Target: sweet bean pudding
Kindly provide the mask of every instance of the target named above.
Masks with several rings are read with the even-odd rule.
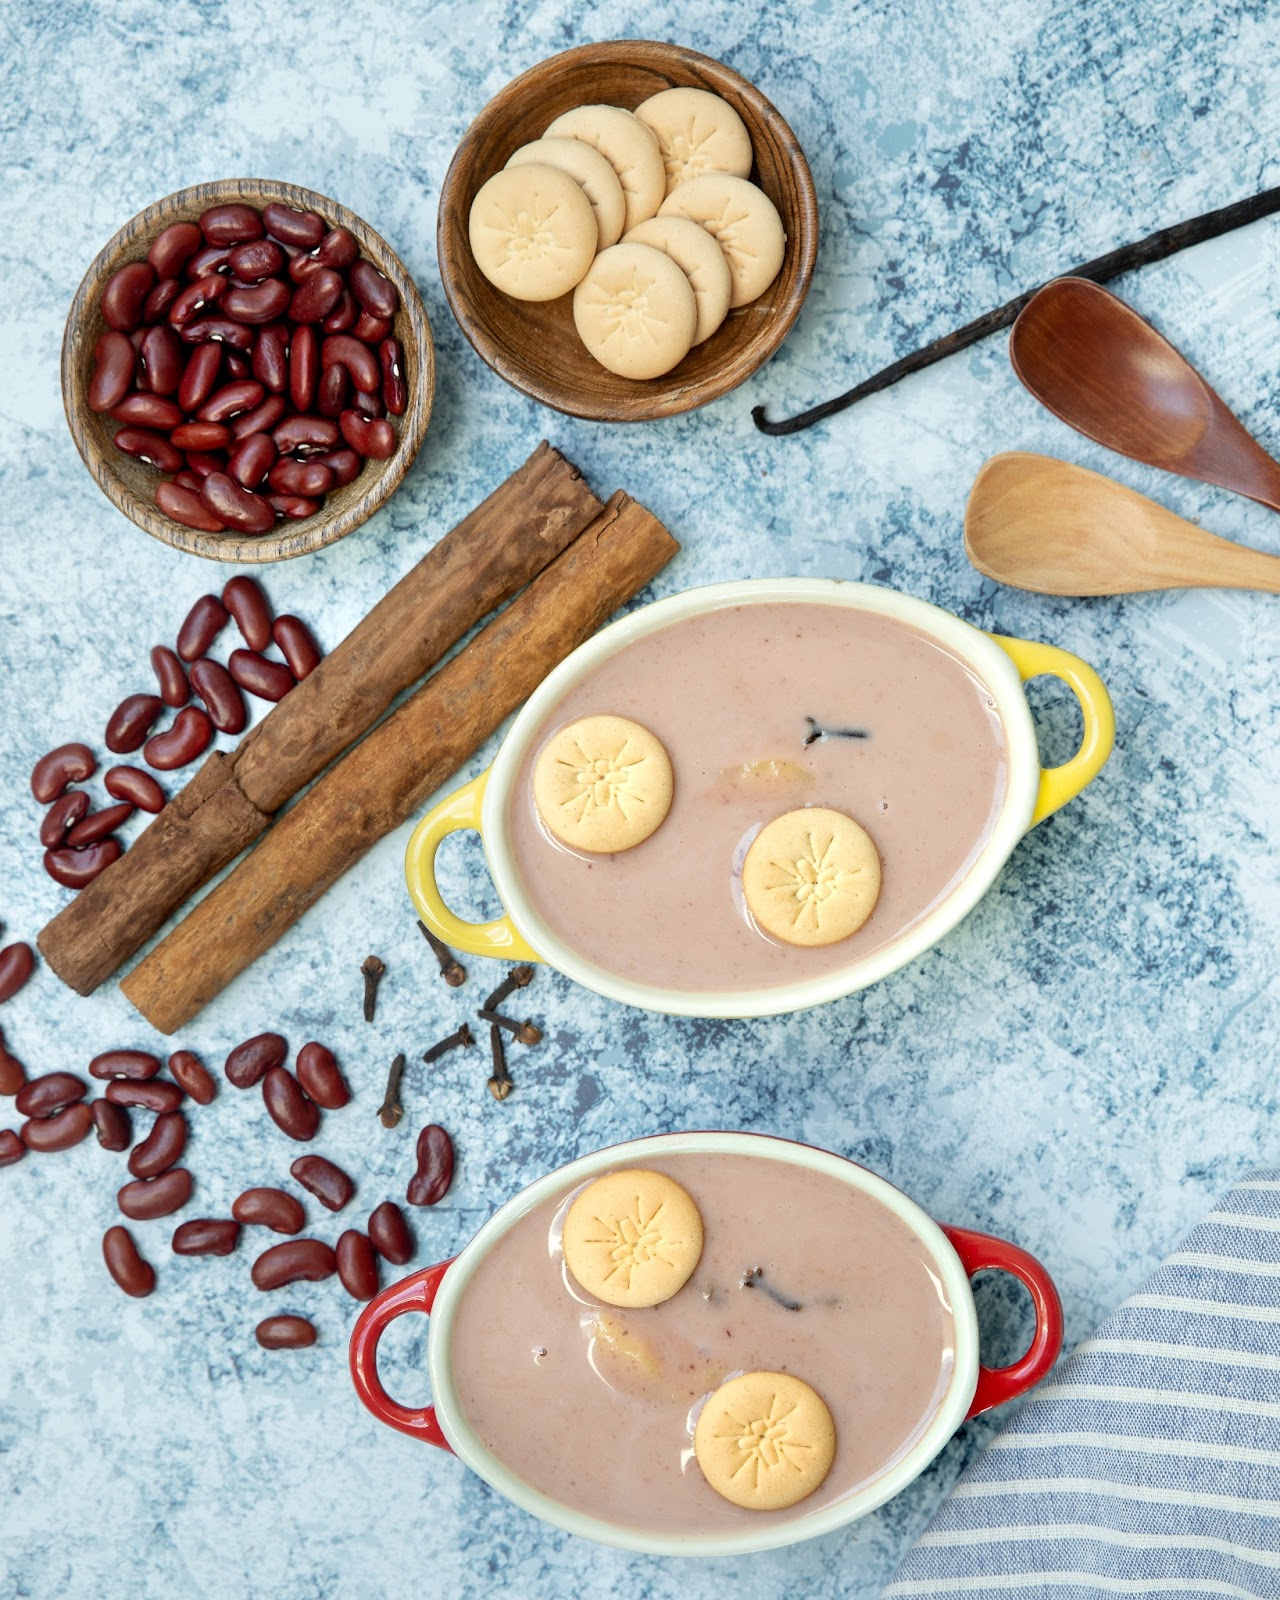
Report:
[[[986,685],[940,643],[900,621],[853,608],[794,601],[731,606],[680,621],[621,648],[559,702],[533,737],[510,795],[508,821],[515,870],[538,918],[571,948],[617,976],[675,991],[722,992],[780,985],[837,971],[895,940],[937,906],[962,878],[988,839],[1006,791],[1006,742],[996,702]],[[538,763],[580,719],[584,728],[636,725],[666,753],[673,787],[665,818],[640,842],[611,854],[576,842],[537,799]],[[640,747],[583,748],[602,798],[611,759],[630,772]],[[794,888],[785,916],[768,902]]]
[[[834,1176],[756,1154],[679,1154],[575,1186],[529,1211],[489,1250],[460,1294],[449,1343],[459,1409],[490,1451],[534,1489],[579,1512],[660,1534],[726,1532],[772,1519],[801,1519],[870,1485],[909,1450],[938,1412],[955,1370],[955,1321],[925,1246],[886,1205]],[[610,1200],[591,1191],[619,1187],[638,1197],[634,1222],[586,1257]]]

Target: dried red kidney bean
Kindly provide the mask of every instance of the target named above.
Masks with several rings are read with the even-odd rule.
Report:
[[[15,1100],[15,1108],[21,1116],[35,1118],[53,1117],[68,1106],[82,1100],[88,1091],[88,1085],[76,1075],[62,1071],[55,1071],[30,1080],[18,1093]]]
[[[91,1103],[90,1109],[94,1128],[100,1145],[110,1151],[119,1152],[128,1148],[132,1138],[131,1122],[126,1110],[103,1098],[99,1098]]]
[[[122,802],[88,815],[68,831],[65,842],[68,847],[78,849],[95,843],[114,831],[131,817],[135,809],[131,802]]]
[[[286,403],[282,395],[269,394],[259,406],[236,417],[231,424],[232,439],[237,442],[256,434],[269,435],[285,415]]]
[[[125,698],[112,713],[106,726],[105,742],[110,751],[117,754],[132,752],[143,744],[151,728],[163,710],[163,701],[157,695],[133,694]]]
[[[127,1168],[135,1177],[145,1179],[156,1177],[172,1168],[184,1151],[188,1133],[186,1118],[178,1111],[158,1114],[149,1135],[132,1151]]]
[[[171,326],[181,329],[187,325],[202,311],[219,303],[227,291],[226,279],[214,272],[195,279],[171,302],[168,314],[168,320]]]
[[[313,327],[303,326],[295,329],[289,347],[289,392],[293,405],[300,414],[309,412],[314,401],[316,384],[319,371],[319,342]]]
[[[282,1065],[288,1053],[287,1041],[278,1033],[266,1032],[239,1043],[227,1056],[224,1066],[226,1077],[238,1089],[247,1089],[259,1082],[270,1069]]]
[[[313,272],[309,273],[295,290],[288,305],[288,319],[295,324],[310,325],[321,322],[339,303],[344,292],[343,280],[338,273],[322,265]]]
[[[376,1255],[368,1237],[357,1230],[348,1229],[339,1237],[335,1250],[338,1275],[344,1288],[356,1301],[369,1301],[378,1293],[379,1275]]]
[[[285,458],[276,462],[268,475],[268,484],[276,492],[299,495],[311,498],[322,497],[332,486],[332,474],[329,469],[318,463]]]
[[[212,473],[226,471],[226,457],[224,453],[208,453],[187,451],[187,466],[197,479],[200,492],[202,493],[205,479]]]
[[[231,251],[234,245],[206,245],[193,256],[188,264],[186,274],[191,282],[203,277],[227,272]]]
[[[49,807],[41,823],[39,834],[41,844],[50,849],[56,848],[63,843],[67,831],[82,819],[89,807],[89,795],[82,790],[70,790],[64,794]]]
[[[265,594],[255,579],[239,574],[228,581],[222,592],[222,602],[235,621],[244,640],[254,650],[265,650],[271,642],[271,609]]]
[[[77,890],[86,886],[123,855],[123,847],[116,838],[108,838],[80,850],[67,849],[47,850],[43,857],[43,865],[47,874],[62,886]]]
[[[259,1322],[255,1329],[255,1337],[260,1346],[269,1350],[306,1348],[315,1344],[317,1336],[314,1324],[304,1317],[289,1314],[269,1317]]]
[[[111,418],[118,422],[164,430],[172,430],[182,423],[183,413],[176,403],[158,394],[136,392],[126,396],[124,400],[110,411]]]
[[[303,1091],[292,1074],[281,1065],[267,1071],[262,1084],[263,1101],[268,1113],[279,1128],[295,1141],[306,1142],[314,1137],[320,1125],[320,1109]]]
[[[353,262],[347,275],[347,280],[354,295],[362,307],[377,318],[392,318],[398,308],[398,294],[393,284],[369,261],[362,259]]]
[[[198,421],[175,427],[171,435],[171,442],[185,451],[211,452],[224,450],[233,440],[230,428],[221,423]]]
[[[320,651],[305,624],[298,618],[290,614],[283,614],[272,624],[272,637],[283,655],[295,679],[301,681],[311,674],[322,658]]]
[[[318,1105],[326,1109],[336,1110],[345,1106],[350,1101],[350,1091],[340,1072],[334,1053],[321,1043],[313,1041],[304,1045],[298,1054],[295,1067],[298,1082],[307,1095]]]
[[[187,704],[190,697],[189,688],[183,665],[174,651],[163,645],[156,645],[150,652],[150,661],[157,678],[161,696],[165,704],[173,708],[179,708]]]
[[[185,526],[208,532],[222,531],[226,525],[206,507],[200,494],[174,482],[165,482],[157,486],[156,495],[157,506],[165,515]]]
[[[213,472],[206,477],[201,493],[207,507],[229,527],[245,533],[258,534],[269,532],[275,523],[275,512],[266,501],[247,490],[223,472]]]
[[[231,202],[208,208],[198,219],[201,233],[211,246],[229,246],[244,241],[260,238],[264,230],[259,212],[248,204]]]
[[[85,1138],[93,1124],[92,1113],[87,1103],[79,1102],[50,1117],[33,1119],[25,1122],[20,1130],[20,1135],[27,1148],[38,1153],[52,1153],[72,1148]]]
[[[353,408],[359,412],[361,416],[371,420],[378,420],[383,418],[385,409],[380,393],[372,393],[355,389],[353,396]]]
[[[193,1219],[179,1225],[172,1237],[171,1246],[174,1253],[181,1255],[230,1255],[237,1246],[241,1226],[235,1221],[216,1219]]]
[[[272,430],[272,437],[279,451],[283,454],[305,451],[329,451],[337,446],[340,435],[339,426],[332,420],[308,414],[299,414],[286,418]]]
[[[327,232],[325,222],[316,212],[301,211],[278,202],[270,202],[263,208],[262,219],[269,232],[283,243],[308,248],[318,245]]]
[[[413,1241],[407,1222],[400,1208],[393,1202],[389,1200],[379,1205],[370,1215],[367,1227],[368,1235],[373,1245],[384,1258],[395,1265],[405,1265],[411,1260],[413,1253]]]
[[[197,420],[202,422],[220,424],[239,414],[253,409],[262,403],[266,393],[263,385],[252,379],[240,379],[225,385],[213,393],[196,414]]]
[[[229,674],[239,686],[259,698],[278,703],[294,686],[294,676],[286,665],[272,661],[253,651],[237,648],[231,654],[228,661]]]
[[[407,1188],[407,1200],[411,1205],[426,1206],[435,1204],[445,1196],[451,1184],[454,1162],[454,1152],[452,1142],[446,1131],[440,1125],[428,1125],[419,1134],[416,1149],[417,1169]]]
[[[183,374],[177,394],[178,402],[185,412],[193,412],[199,408],[213,391],[222,365],[222,350],[217,343],[201,345],[193,351]]]
[[[4,1042],[2,1033],[0,1033],[0,1095],[8,1096],[15,1095],[23,1086],[27,1079],[25,1069],[22,1063],[8,1048]]]
[[[222,313],[239,321],[253,325],[263,325],[276,321],[290,306],[292,296],[288,285],[276,278],[268,278],[250,287],[235,287],[228,290],[221,303]]]
[[[159,325],[149,328],[141,343],[138,353],[142,380],[153,399],[175,395],[178,390],[185,364],[185,357],[178,339],[169,326]],[[164,427],[165,423],[152,421],[149,426]],[[140,395],[139,399],[148,398]]]
[[[252,358],[252,369],[254,377],[269,391],[276,394],[284,394],[288,384],[288,356],[289,336],[287,327],[277,323],[262,328],[255,341]]]
[[[206,750],[213,737],[213,726],[207,714],[199,707],[189,706],[179,711],[172,726],[168,730],[149,739],[144,746],[143,755],[148,764],[158,770],[173,770],[189,764]]]
[[[300,519],[313,515],[319,508],[319,502],[302,496],[276,493],[268,493],[267,500],[283,518],[294,520]]]
[[[316,258],[329,268],[342,269],[351,265],[358,258],[359,248],[353,235],[343,227],[339,226],[330,230],[320,242],[315,251]]]
[[[358,304],[348,290],[344,289],[342,295],[333,310],[321,320],[320,327],[326,334],[347,333],[354,327],[360,314]]]
[[[276,446],[267,432],[255,432],[240,440],[230,454],[227,470],[230,476],[247,489],[256,489],[260,487],[277,458]]]
[[[172,485],[192,490],[198,494],[203,480],[195,473],[188,469],[184,469],[181,473],[175,474],[171,481]]]
[[[255,1187],[243,1192],[232,1204],[232,1214],[241,1224],[265,1226],[275,1232],[292,1235],[300,1232],[305,1222],[305,1214],[302,1205],[295,1197],[280,1189],[269,1187]]]
[[[154,1290],[156,1278],[154,1270],[140,1255],[130,1234],[123,1226],[115,1225],[106,1231],[103,1238],[103,1254],[105,1263],[112,1278],[125,1293],[136,1298],[146,1297]]]
[[[157,1177],[135,1180],[122,1186],[117,1194],[117,1205],[122,1213],[133,1220],[149,1220],[171,1214],[187,1203],[192,1191],[192,1176],[186,1168],[172,1168]]]
[[[179,1050],[170,1055],[168,1061],[169,1072],[179,1087],[196,1102],[203,1105],[211,1103],[216,1096],[217,1090],[215,1081],[194,1053],[188,1050]]]
[[[143,306],[142,319],[145,324],[151,325],[159,323],[165,319],[170,308],[181,291],[182,285],[177,277],[160,278],[148,296]]]
[[[111,1103],[131,1107],[138,1107],[158,1113],[174,1111],[179,1107],[184,1097],[182,1088],[177,1084],[162,1079],[143,1082],[123,1079],[114,1079],[106,1086],[105,1095]]]
[[[128,766],[117,766],[108,770],[104,777],[104,786],[108,794],[117,799],[130,801],[134,806],[154,815],[164,808],[165,798],[163,791],[154,777],[136,768]]]
[[[321,347],[321,363],[322,369],[337,365],[345,367],[357,389],[373,392],[380,387],[380,373],[377,358],[370,348],[349,334],[334,334],[325,339]]]
[[[27,1154],[27,1147],[17,1133],[12,1130],[2,1130],[0,1134],[0,1167],[11,1165],[22,1159]]]
[[[246,709],[240,691],[225,668],[213,659],[203,658],[192,664],[190,678],[192,687],[205,704],[214,727],[225,733],[234,734],[243,730],[247,719]]]
[[[260,238],[233,247],[227,261],[233,276],[254,284],[278,273],[284,268],[287,259],[283,250],[273,241]]]
[[[334,475],[334,488],[343,487],[354,481],[362,469],[364,464],[358,453],[348,448],[343,448],[327,454],[314,455],[309,458],[329,467]]]
[[[341,1210],[349,1203],[355,1192],[354,1182],[344,1171],[326,1158],[318,1155],[306,1155],[292,1162],[290,1171],[295,1180],[315,1196],[328,1209],[335,1212]]]
[[[407,390],[403,373],[403,355],[399,340],[387,337],[378,347],[379,364],[382,378],[382,397],[388,412],[396,416],[404,414],[407,402]]]
[[[203,236],[197,226],[190,222],[177,222],[164,229],[152,243],[147,253],[147,260],[161,279],[177,275],[203,245]]]
[[[125,1078],[135,1081],[145,1081],[153,1078],[160,1072],[161,1062],[155,1054],[137,1049],[114,1049],[97,1054],[89,1063],[88,1071],[93,1078],[108,1081],[118,1078]]]
[[[385,418],[367,418],[353,408],[340,413],[339,424],[342,436],[348,445],[364,457],[380,460],[389,459],[395,452],[397,441],[395,429]]]
[[[350,389],[350,377],[344,366],[334,364],[323,369],[317,391],[316,408],[320,415],[329,418],[337,418],[347,406]]]
[[[99,306],[103,319],[110,329],[128,334],[137,328],[141,320],[143,304],[157,280],[156,270],[147,261],[130,263],[120,268],[108,281],[101,294]]]
[[[0,950],[0,1002],[7,1001],[19,992],[28,980],[34,968],[34,955],[29,945],[21,941],[16,941]]]
[[[376,346],[390,335],[393,324],[391,319],[373,316],[363,309],[351,331],[353,336],[365,343]]]
[[[229,619],[228,613],[220,600],[212,594],[206,594],[195,602],[180,628],[176,643],[178,656],[186,663],[207,654],[208,649]]]
[[[81,743],[69,743],[55,748],[38,760],[31,774],[31,789],[36,800],[45,805],[59,797],[70,783],[84,780],[92,776],[97,766],[96,759],[88,746]]]
[[[224,317],[202,317],[187,323],[180,329],[180,337],[184,343],[200,345],[212,342],[230,348],[222,352],[230,368],[231,362],[230,351],[241,351],[247,353],[252,349],[254,338],[252,328]]]
[[[123,427],[114,435],[114,443],[120,451],[144,462],[162,472],[175,472],[181,469],[183,464],[182,453],[162,434],[151,430],[133,427]]]
[[[96,413],[108,412],[121,402],[128,393],[136,371],[137,355],[129,339],[122,333],[109,331],[100,338],[95,348],[95,367],[88,389],[87,398],[90,409]]]
[[[335,1253],[330,1246],[317,1239],[296,1239],[270,1247],[255,1260],[251,1273],[252,1280],[258,1289],[268,1291],[300,1280],[317,1281],[333,1276],[337,1269]]]

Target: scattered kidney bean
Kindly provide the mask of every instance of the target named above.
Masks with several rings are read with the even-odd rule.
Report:
[[[169,1056],[168,1068],[177,1085],[197,1103],[203,1105],[211,1103],[216,1096],[217,1090],[215,1081],[196,1055],[188,1050],[179,1050]]]
[[[135,392],[126,396],[110,413],[114,421],[156,429],[171,430],[180,426],[184,415],[176,403],[156,393]]]
[[[262,1225],[278,1233],[294,1235],[300,1232],[305,1222],[305,1213],[301,1204],[295,1197],[280,1189],[268,1187],[255,1187],[243,1192],[232,1204],[232,1215],[241,1223],[248,1225]]]
[[[251,1270],[252,1281],[259,1290],[268,1291],[300,1280],[319,1281],[333,1275],[337,1269],[335,1253],[329,1245],[317,1239],[295,1239],[270,1247],[257,1258]]]
[[[295,330],[289,349],[289,390],[292,403],[298,412],[304,414],[309,412],[314,401],[319,365],[319,343],[313,327],[303,326]]]
[[[235,246],[230,252],[228,264],[234,277],[254,284],[279,272],[284,268],[287,259],[284,252],[277,243],[268,239],[261,238]]]
[[[306,1348],[315,1344],[317,1336],[314,1324],[306,1318],[296,1315],[280,1315],[262,1319],[255,1328],[255,1337],[260,1346],[267,1350]]]
[[[279,1128],[295,1141],[304,1142],[314,1138],[320,1123],[320,1108],[305,1094],[292,1074],[281,1065],[270,1069],[263,1078],[262,1086],[263,1100],[269,1115]]]
[[[158,1114],[149,1135],[131,1152],[127,1170],[137,1178],[146,1179],[158,1176],[173,1167],[184,1151],[188,1133],[186,1118],[178,1111]]]
[[[0,1095],[8,1096],[15,1095],[27,1081],[25,1069],[22,1063],[7,1047],[0,1032]]]
[[[88,389],[87,398],[90,409],[97,413],[108,412],[120,403],[128,393],[135,376],[137,355],[129,339],[122,333],[108,331],[99,340],[95,348],[95,368]]]
[[[208,508],[228,526],[241,532],[259,534],[270,531],[275,525],[275,512],[266,501],[247,490],[224,472],[218,471],[206,476],[202,490],[202,496]]]
[[[445,1196],[451,1184],[454,1162],[454,1152],[452,1142],[445,1129],[437,1125],[427,1125],[418,1136],[416,1151],[417,1169],[407,1188],[407,1198],[410,1205],[427,1206],[435,1204]]]
[[[231,453],[227,469],[230,476],[247,489],[256,489],[260,487],[277,458],[276,446],[268,433],[256,431],[239,441]]]
[[[175,427],[171,435],[171,442],[185,451],[214,452],[223,450],[232,442],[231,428],[220,423],[197,421]]]
[[[354,1229],[348,1229],[339,1237],[335,1251],[338,1275],[344,1288],[357,1301],[371,1300],[379,1290],[379,1275],[377,1259],[372,1245],[366,1235]]]
[[[285,415],[286,403],[282,395],[269,394],[261,405],[236,417],[231,424],[232,437],[237,442],[254,435],[269,435]]]
[[[277,618],[272,625],[272,637],[283,655],[295,679],[301,681],[311,674],[322,658],[320,651],[305,624],[297,617],[286,613]]]
[[[264,231],[260,214],[251,205],[233,202],[221,204],[208,209],[199,218],[200,231],[211,246],[227,246],[261,237]]]
[[[394,338],[387,338],[380,343],[378,349],[379,362],[382,378],[382,395],[387,411],[396,416],[404,414],[407,402],[407,391],[403,371],[403,354],[399,341]]]
[[[27,1147],[17,1133],[12,1130],[2,1130],[0,1134],[0,1167],[4,1167],[14,1164],[25,1156],[27,1152]]]
[[[105,1263],[112,1278],[125,1293],[136,1298],[143,1298],[151,1294],[155,1287],[156,1277],[154,1269],[141,1257],[129,1232],[122,1225],[115,1225],[107,1230],[103,1238],[103,1254]]]
[[[193,1219],[179,1225],[172,1237],[171,1246],[174,1253],[181,1255],[209,1255],[228,1256],[236,1249],[241,1227],[236,1221],[217,1219]]]
[[[189,687],[182,663],[174,652],[165,645],[157,645],[150,651],[150,659],[157,678],[163,703],[173,708],[179,708],[187,704],[190,697]]]
[[[314,514],[319,508],[319,502],[301,496],[276,493],[268,493],[267,498],[269,503],[284,518],[294,520],[302,519]]]
[[[278,202],[270,202],[263,208],[262,219],[269,233],[284,243],[310,249],[318,245],[325,236],[326,226],[323,219],[315,212],[298,210]]]
[[[171,770],[187,765],[206,750],[213,737],[213,727],[207,714],[198,707],[189,706],[179,711],[170,729],[149,739],[143,749],[144,758],[150,766],[159,770]]]
[[[155,1054],[137,1049],[113,1049],[98,1054],[90,1061],[88,1069],[90,1076],[96,1079],[108,1081],[118,1078],[125,1078],[135,1081],[145,1081],[153,1078],[160,1072],[161,1062]]]
[[[122,802],[90,814],[71,828],[66,837],[66,846],[75,849],[83,848],[98,841],[114,831],[132,816],[135,808],[131,802]]]
[[[243,730],[247,719],[245,704],[239,689],[225,668],[212,658],[201,658],[191,666],[191,685],[205,704],[214,727],[223,732],[234,734]]]
[[[344,1171],[326,1158],[318,1155],[305,1155],[292,1162],[290,1170],[293,1177],[331,1211],[338,1212],[347,1205],[355,1193],[355,1183]]]
[[[254,375],[271,393],[284,394],[288,384],[288,357],[289,337],[287,327],[277,323],[262,328],[255,340],[252,359],[252,370]]]
[[[191,1173],[185,1168],[172,1168],[159,1176],[135,1180],[122,1186],[117,1194],[117,1205],[122,1213],[133,1220],[148,1220],[169,1215],[186,1204],[190,1197],[193,1185]]]
[[[115,754],[135,751],[144,743],[151,728],[163,710],[163,701],[156,695],[135,694],[127,697],[116,708],[107,722],[105,740],[109,750]]]
[[[156,270],[148,261],[130,263],[120,268],[111,278],[103,289],[100,299],[100,308],[103,319],[111,329],[127,334],[137,328],[141,320],[143,304],[157,280]]]
[[[338,273],[322,265],[307,276],[293,293],[288,308],[289,319],[296,324],[314,324],[320,322],[338,305],[344,292],[343,280]]]
[[[225,1059],[224,1070],[227,1078],[237,1089],[247,1089],[258,1083],[270,1069],[282,1065],[288,1053],[287,1041],[278,1033],[266,1032],[249,1039],[234,1047]]]
[[[228,662],[230,675],[239,686],[259,698],[275,702],[280,700],[294,687],[295,679],[286,665],[272,661],[253,651],[238,648],[231,653]]]
[[[348,445],[366,458],[379,459],[388,459],[394,454],[397,443],[397,435],[391,423],[384,418],[366,418],[353,408],[340,413],[339,424],[342,436]]]
[[[368,1235],[373,1245],[384,1258],[393,1264],[404,1265],[411,1260],[413,1253],[413,1240],[403,1213],[395,1203],[389,1200],[379,1205],[370,1215],[367,1227]]]
[[[0,1002],[7,1001],[18,993],[29,979],[34,967],[34,955],[29,944],[17,940],[0,950]]]
[[[98,1098],[91,1103],[90,1108],[94,1128],[100,1145],[110,1151],[119,1152],[128,1148],[132,1138],[132,1129],[128,1111],[103,1098]]]
[[[271,609],[265,594],[255,580],[245,575],[239,575],[230,579],[223,589],[222,600],[225,607],[235,621],[244,640],[255,651],[265,650],[271,642]]]
[[[138,351],[142,379],[153,398],[176,395],[185,365],[185,359],[180,343],[171,329],[163,324],[148,329]],[[150,426],[164,426],[152,422]]]
[[[38,760],[31,774],[31,789],[36,800],[45,805],[59,797],[70,783],[84,780],[92,776],[97,767],[96,759],[88,746],[81,743],[69,743],[55,748]]]
[[[107,1084],[105,1095],[108,1100],[115,1104],[149,1110],[158,1114],[177,1110],[184,1097],[182,1088],[177,1084],[162,1079],[143,1082],[125,1079],[114,1079]]]
[[[164,808],[165,798],[163,791],[155,778],[139,769],[128,766],[117,766],[108,770],[104,778],[104,786],[109,795],[120,800],[128,800],[139,809],[155,815]]]
[[[298,1082],[307,1095],[318,1105],[326,1109],[336,1110],[345,1106],[351,1098],[349,1089],[339,1069],[333,1052],[321,1043],[313,1041],[304,1045],[298,1054],[295,1069]]]
[[[73,827],[83,818],[89,807],[89,795],[81,790],[70,790],[64,794],[49,807],[41,823],[39,834],[40,842],[47,848],[53,849],[61,845],[68,830]]]
[[[107,838],[85,848],[77,850],[64,848],[45,851],[42,863],[47,874],[62,886],[76,890],[85,887],[123,855],[123,847],[116,838]]]
[[[61,1070],[30,1079],[18,1093],[15,1100],[15,1108],[21,1116],[33,1118],[45,1118],[54,1116],[68,1106],[82,1100],[88,1091],[88,1085],[76,1075]]]
[[[222,363],[222,350],[217,343],[198,346],[191,354],[181,380],[177,394],[178,402],[184,412],[195,412],[213,391]]]
[[[271,488],[278,492],[316,498],[325,495],[332,486],[332,473],[328,468],[318,463],[286,458],[278,461],[269,472],[267,481]]]
[[[27,1148],[38,1153],[50,1153],[72,1148],[85,1138],[93,1124],[92,1114],[88,1104],[78,1102],[52,1116],[33,1119],[25,1122],[20,1130],[20,1135]]]
[[[213,594],[206,594],[195,602],[180,628],[177,638],[177,655],[187,663],[205,654],[229,619],[229,615],[221,601]]]

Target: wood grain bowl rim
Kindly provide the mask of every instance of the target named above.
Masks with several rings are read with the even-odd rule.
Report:
[[[465,337],[484,361],[512,387],[562,413],[587,420],[610,422],[648,421],[685,413],[721,398],[752,376],[779,348],[797,318],[812,281],[819,240],[818,206],[812,175],[799,141],[781,113],[755,85],[724,63],[685,46],[655,40],[613,40],[577,46],[534,64],[499,91],[472,121],[454,153],[442,185],[437,217],[437,258],[446,300]],[[778,279],[763,295],[775,294],[782,279],[782,293],[741,353],[748,359],[693,383],[681,378],[679,366],[660,378],[635,383],[636,403],[624,413],[588,392],[568,394],[562,386],[542,381],[529,367],[510,358],[502,341],[466,307],[464,286],[451,258],[455,242],[468,250],[463,200],[473,153],[494,120],[523,95],[531,80],[540,80],[551,71],[620,64],[642,67],[669,78],[673,87],[706,84],[746,103],[784,156],[796,189],[793,214],[784,215],[788,250]]]
[[[336,542],[366,521],[398,489],[422,444],[432,411],[435,383],[435,348],[424,304],[412,277],[385,239],[360,216],[326,195],[302,186],[271,179],[249,178],[208,181],[184,187],[145,207],[119,229],[93,259],[76,292],[65,324],[61,352],[61,384],[64,409],[73,441],[91,476],[115,507],[150,536],[181,551],[224,562],[260,564],[301,556]],[[355,236],[364,254],[395,284],[401,302],[395,318],[395,334],[403,346],[409,391],[404,416],[390,419],[400,435],[396,451],[386,462],[369,461],[355,482],[333,492],[313,517],[278,524],[274,533],[259,536],[193,530],[165,516],[151,499],[142,498],[120,475],[113,451],[103,445],[93,426],[87,400],[93,346],[104,327],[98,305],[102,288],[112,274],[129,261],[165,227],[178,220],[194,220],[206,207],[235,199],[261,206],[274,201],[318,212],[333,226],[344,226]]]

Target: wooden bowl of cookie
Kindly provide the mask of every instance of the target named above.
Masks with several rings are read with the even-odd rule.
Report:
[[[723,64],[685,47],[654,41],[616,41],[582,46],[543,61],[507,85],[480,113],[459,145],[445,177],[438,214],[438,256],[446,299],[466,337],[488,365],[516,389],[564,413],[594,421],[650,421],[701,407],[737,387],[775,353],[792,326],[808,291],[818,248],[818,215],[812,176],[796,137],[777,109],[753,85]]]

